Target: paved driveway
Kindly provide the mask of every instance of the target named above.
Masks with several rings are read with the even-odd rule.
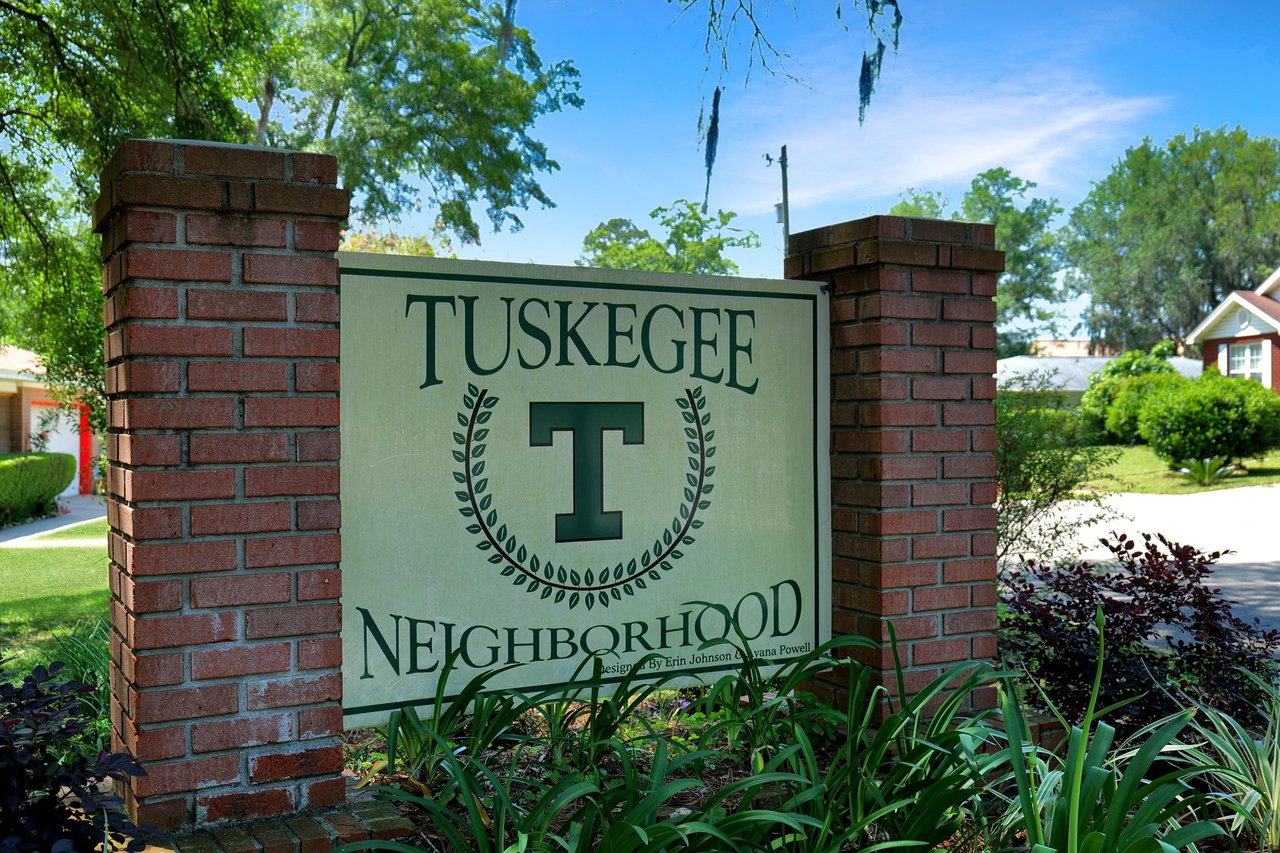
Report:
[[[1228,598],[1238,602],[1234,612],[1245,619],[1259,618],[1267,627],[1280,628],[1280,484],[1177,495],[1115,494],[1107,501],[1123,518],[1098,525],[1082,527],[1078,534],[1086,559],[1100,561],[1109,558],[1111,553],[1097,542],[1112,531],[1126,533],[1140,541],[1139,533],[1161,533],[1172,541],[1197,547],[1203,551],[1230,550],[1219,562],[1211,578]]]

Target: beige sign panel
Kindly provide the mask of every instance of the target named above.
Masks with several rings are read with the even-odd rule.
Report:
[[[734,616],[757,654],[779,662],[797,657],[830,636],[828,302],[816,283],[675,275],[343,254],[341,296],[344,707],[348,726],[380,721],[395,706],[430,704],[450,660],[446,694],[453,694],[479,672],[506,667],[489,686],[529,690],[566,683],[586,658],[599,654],[611,680],[649,654],[648,671],[710,681],[733,665],[730,650],[705,644],[730,633],[726,617]]]

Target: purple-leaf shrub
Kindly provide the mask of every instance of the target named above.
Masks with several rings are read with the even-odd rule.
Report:
[[[1114,554],[1116,566],[1103,568],[1083,561],[1056,565],[1027,560],[1003,573],[1000,642],[1004,663],[1034,679],[1069,722],[1081,719],[1089,699],[1100,644],[1094,617],[1099,606],[1103,609],[1106,652],[1099,708],[1128,702],[1107,717],[1124,734],[1173,712],[1187,700],[1216,707],[1247,723],[1258,723],[1259,689],[1241,670],[1272,678],[1280,633],[1237,618],[1219,590],[1208,585],[1209,577],[1222,552],[1207,553],[1144,533],[1142,546],[1123,535],[1103,542]],[[1037,690],[1027,696],[1035,703]]]

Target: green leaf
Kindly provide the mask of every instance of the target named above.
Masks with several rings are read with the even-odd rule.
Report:
[[[490,396],[485,399],[483,404],[484,408],[488,409],[492,409],[496,405],[500,398],[496,396]]]
[[[637,588],[646,590],[647,586],[644,578],[637,578],[634,583]],[[658,576],[656,572],[649,573],[656,579]]]
[[[705,455],[708,459],[714,456],[716,451],[715,447],[708,447],[706,450]]]
[[[466,527],[467,532],[474,535],[478,535],[482,533],[483,528],[478,524],[471,524]]]
[[[474,399],[470,396],[464,395],[464,407],[469,410],[474,407]]]
[[[490,542],[486,540],[481,541],[476,543],[477,549],[484,551],[492,550],[492,546]]]
[[[572,592],[569,597],[569,608],[572,610],[578,603],[580,599],[580,596],[578,592]]]
[[[628,586],[623,587],[623,593],[629,596],[633,596],[634,592],[629,584]],[[643,579],[637,579],[636,584],[643,588]]]
[[[677,405],[682,409],[689,410],[689,403],[687,399],[682,397],[680,398],[676,398]]]
[[[527,555],[527,551],[524,546],[520,546],[517,552],[516,557],[517,562],[524,563]]]
[[[564,590],[556,590],[555,594],[554,603],[559,603],[565,599],[566,593]]]
[[[710,477],[714,475],[716,468],[715,466],[711,466],[706,469],[705,474],[706,477]]]
[[[705,433],[704,440],[705,442],[710,443],[714,438],[715,434],[715,430],[710,430]]]
[[[673,568],[673,564],[668,560],[664,560],[660,565],[661,569],[669,571]]]
[[[531,557],[530,563],[530,567],[532,571],[536,573],[540,570],[540,562],[539,558],[536,554]]]
[[[515,572],[515,568],[509,565],[504,567],[500,573],[502,577],[509,576]],[[492,561],[492,557],[490,558]],[[499,555],[492,555],[497,556]]]
[[[471,455],[473,459],[478,459],[482,457],[487,446],[483,444],[474,445],[472,449]]]
[[[459,451],[455,450],[451,452],[455,461],[459,463],[465,463],[465,458],[463,453]]]
[[[491,555],[487,558],[489,563],[494,564],[500,563],[503,559],[501,555],[496,553]]]
[[[477,462],[473,465],[473,476],[479,477],[485,469],[486,463],[484,460]]]
[[[555,591],[553,587],[548,586],[544,586],[540,595],[540,599],[544,600],[552,595]]]
[[[684,494],[685,500],[691,504],[695,499],[695,494],[691,488],[684,488]],[[696,485],[696,477],[694,480],[694,485]]]
[[[687,411],[683,411],[685,412],[681,412],[684,421],[691,424],[696,422],[693,414]]]
[[[584,596],[584,603],[587,609],[587,610],[591,610],[594,604],[594,599],[595,597],[593,592],[587,592]]]
[[[466,440],[463,434],[455,431],[452,434],[456,444],[461,445],[465,445]]]
[[[689,509],[687,505],[681,504],[679,509],[680,517],[683,519],[687,519],[689,515]],[[692,492],[686,489],[687,494],[686,499],[690,501],[694,500]]]
[[[665,545],[669,545],[672,543],[673,539],[671,531],[667,530],[664,530],[663,539]]]
[[[517,574],[513,583],[517,586],[521,586],[525,584],[528,579],[524,574]]]
[[[613,588],[609,590],[610,594],[614,600],[621,600],[622,594],[617,587],[613,587]]]
[[[479,509],[482,511],[488,510],[492,503],[492,495],[484,495],[479,502]]]
[[[569,573],[569,580],[571,585],[576,586],[581,586],[582,584],[581,576],[577,570],[571,569]]]
[[[474,441],[481,442],[486,440],[490,430],[487,428],[477,429],[474,435]]]
[[[497,521],[497,515],[495,510],[490,510],[485,518],[485,522],[487,526],[492,527]]]
[[[684,431],[687,437],[692,440],[697,440],[697,433],[695,429],[691,427],[685,427]]]
[[[456,482],[460,484],[465,484],[466,480],[465,476],[462,472],[454,471],[453,476]],[[456,454],[460,456],[462,454]]]
[[[459,509],[460,514],[465,517],[473,517],[474,513],[472,509],[468,506],[469,507],[463,507]]]
[[[694,520],[691,524],[692,529],[698,529],[702,527],[704,523],[700,520]]]
[[[482,494],[486,491],[488,479],[486,478],[480,480],[475,483],[474,489],[477,494]]]
[[[467,383],[467,394],[472,397],[476,397],[480,395],[480,390],[473,383]]]
[[[465,503],[469,503],[470,497],[467,492],[463,491],[455,491],[455,497],[461,502]]]
[[[562,564],[557,570],[557,580],[562,584],[568,583],[568,573]]]
[[[698,386],[693,389],[692,393],[694,398],[700,400],[703,395],[702,387]]]
[[[457,416],[458,421],[461,426],[467,427],[469,422],[465,414],[461,413],[458,413]]]
[[[699,467],[697,458],[690,457],[688,460],[689,465],[692,470],[697,471]]]
[[[501,541],[507,538],[507,528],[505,524],[502,524],[497,530],[495,538]]]
[[[710,502],[706,500],[702,500],[704,501],[700,501],[698,505],[699,509],[706,509],[710,507]]]
[[[487,423],[490,419],[492,415],[492,411],[482,411],[476,416],[476,420],[478,424],[482,424]]]
[[[690,453],[695,455],[699,453],[699,448],[696,443],[691,441],[687,443],[687,447]]]
[[[710,414],[704,414],[701,419],[701,424],[704,426],[708,425],[710,421]]]
[[[649,579],[656,580],[660,579],[660,574],[655,570],[651,570],[648,574]]]
[[[704,494],[710,494],[714,488],[714,484],[710,483],[706,483],[703,487],[702,492]]]

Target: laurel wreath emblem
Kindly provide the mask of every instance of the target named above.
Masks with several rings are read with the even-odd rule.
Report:
[[[470,520],[465,530],[479,537],[475,548],[489,553],[487,562],[502,566],[501,575],[512,579],[514,585],[558,603],[565,601],[571,610],[582,603],[589,610],[597,605],[605,607],[661,579],[685,554],[679,548],[696,542],[693,533],[704,525],[698,514],[709,508],[716,467],[709,462],[715,456],[714,435],[701,386],[685,390],[684,396],[674,399],[685,424],[684,431],[689,456],[682,501],[669,524],[641,555],[608,567],[579,569],[555,564],[529,552],[516,535],[502,523],[488,488],[485,454],[490,422],[500,398],[470,383],[456,418],[462,430],[452,434],[456,446],[451,455],[461,468],[453,472],[454,482],[463,487],[455,492],[461,516]]]

